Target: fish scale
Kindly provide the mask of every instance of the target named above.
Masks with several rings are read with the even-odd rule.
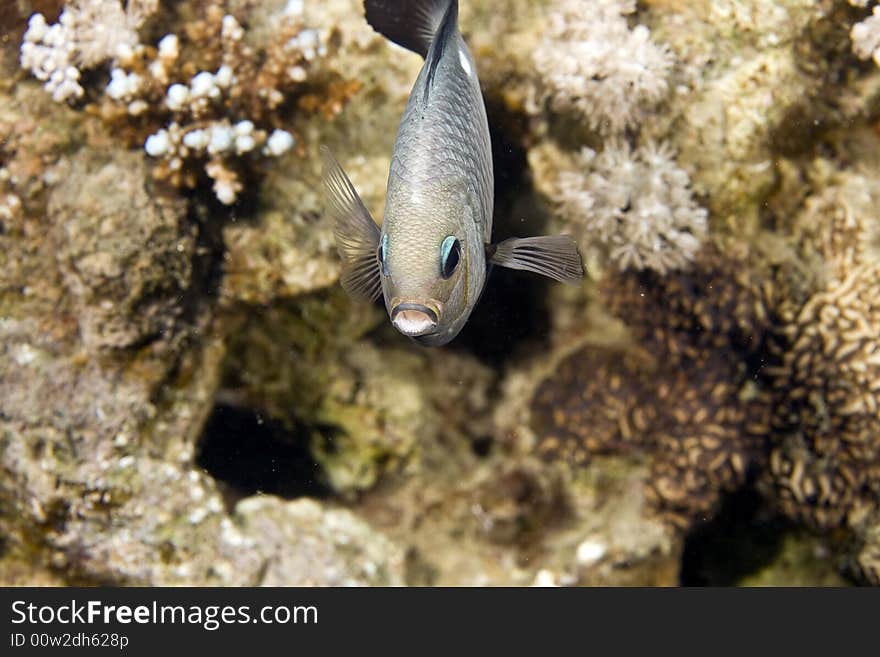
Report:
[[[458,29],[458,0],[364,0],[366,19],[379,34],[426,58],[401,119],[392,153],[383,223],[380,231],[346,175],[329,151],[324,149],[324,180],[330,208],[336,216],[336,242],[342,261],[341,283],[349,295],[374,299],[381,293],[393,324],[400,332],[427,346],[444,345],[455,337],[467,321],[485,286],[488,263],[539,273],[564,282],[577,283],[583,275],[583,266],[573,240],[567,236],[513,238],[491,245],[494,185],[489,128],[475,64]]]
[[[475,69],[465,45],[454,32],[449,44],[444,44],[444,49],[427,103],[424,102],[424,89],[427,82],[427,69],[423,68],[415,84],[401,121],[391,165],[391,178],[394,182],[389,185],[389,195],[395,195],[410,186],[446,179],[467,181],[468,190],[477,195],[481,202],[480,231],[487,243],[490,239],[492,222],[492,202],[494,191],[490,142],[487,122],[480,89],[475,78],[465,74],[461,67],[459,51],[464,52]],[[392,213],[385,221],[398,220]],[[406,222],[411,214],[399,219]]]

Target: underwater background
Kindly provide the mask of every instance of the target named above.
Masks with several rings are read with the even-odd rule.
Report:
[[[494,238],[564,232],[576,238],[588,272],[583,285],[570,287],[496,267],[469,323],[449,346],[424,349],[395,332],[381,306],[350,301],[341,289],[333,226],[321,195],[321,144],[331,148],[376,217],[381,217],[394,134],[422,61],[372,31],[359,0],[9,0],[0,11],[0,585],[839,585],[880,583],[880,7],[868,0],[460,0],[460,28],[477,64],[491,129],[496,181]]]

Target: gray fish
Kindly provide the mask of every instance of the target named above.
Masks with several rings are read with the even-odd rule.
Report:
[[[325,195],[336,220],[336,240],[342,263],[341,283],[350,296],[375,300],[382,292],[391,321],[400,332],[427,346],[446,345],[465,325],[485,285],[488,264],[536,272],[562,282],[579,282],[583,275],[583,265],[573,240],[567,236],[512,238],[495,245],[491,241],[494,183],[490,140],[486,112],[473,58],[458,29],[458,0],[364,0],[367,22],[384,37],[421,55],[425,61],[411,93],[399,127],[391,159],[384,222],[378,228],[343,170],[328,149],[323,146]]]

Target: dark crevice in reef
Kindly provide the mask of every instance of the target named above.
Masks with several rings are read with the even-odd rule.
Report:
[[[494,439],[490,436],[480,436],[472,439],[471,444],[472,451],[478,458],[487,458],[491,455],[494,444]]]
[[[535,274],[495,267],[489,271],[486,287],[468,322],[450,348],[466,350],[488,365],[499,369],[515,354],[520,346],[546,340],[549,332],[549,311],[546,303],[548,286],[555,283]],[[524,133],[523,119],[504,110],[499,104],[487,99],[487,110],[491,135],[495,177],[495,202],[492,241],[498,242],[510,237],[526,237],[546,233],[547,211],[535,194],[525,151],[519,136]]]
[[[845,106],[846,102],[838,91],[856,74],[865,75],[872,73],[875,68],[870,60],[862,61],[854,54],[850,32],[852,25],[866,16],[866,11],[841,2],[826,12],[819,12],[814,20],[808,22],[798,40],[801,45],[797,64],[801,72],[818,81],[810,91],[788,109],[785,116],[769,136],[769,144],[774,153],[790,158],[802,157],[809,161],[827,146],[825,139],[829,132],[840,128],[852,130]]]
[[[779,556],[785,535],[792,527],[790,523],[769,513],[760,494],[752,488],[745,488],[726,497],[718,514],[710,521],[692,530],[685,539],[680,574],[680,585],[685,586],[735,586],[745,577],[760,570],[772,562]]]
[[[326,484],[322,468],[315,460],[309,448],[311,432],[290,430],[281,423],[251,408],[218,403],[210,414],[200,439],[196,463],[220,483],[230,505],[249,495],[261,493],[276,495],[286,499],[302,497],[325,498],[332,493]]]
[[[191,325],[201,313],[205,304],[213,304],[218,295],[223,275],[224,247],[221,224],[210,220],[211,215],[206,207],[190,199],[189,203],[188,218],[197,228],[196,243],[196,254],[192,264],[193,268],[192,277],[194,284],[186,292],[182,300],[183,316]]]

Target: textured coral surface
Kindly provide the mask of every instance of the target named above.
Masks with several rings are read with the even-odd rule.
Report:
[[[447,347],[425,350],[396,333],[381,307],[350,301],[341,290],[332,221],[321,196],[319,146],[331,147],[374,216],[381,217],[395,129],[422,61],[371,31],[359,0],[37,0],[0,7],[0,480],[0,584],[471,585],[880,584],[880,10],[865,0],[460,0],[460,27],[477,63],[492,133],[496,178],[495,237],[563,232],[576,238],[589,275],[580,287],[555,285],[518,272],[496,270],[463,334]]]

